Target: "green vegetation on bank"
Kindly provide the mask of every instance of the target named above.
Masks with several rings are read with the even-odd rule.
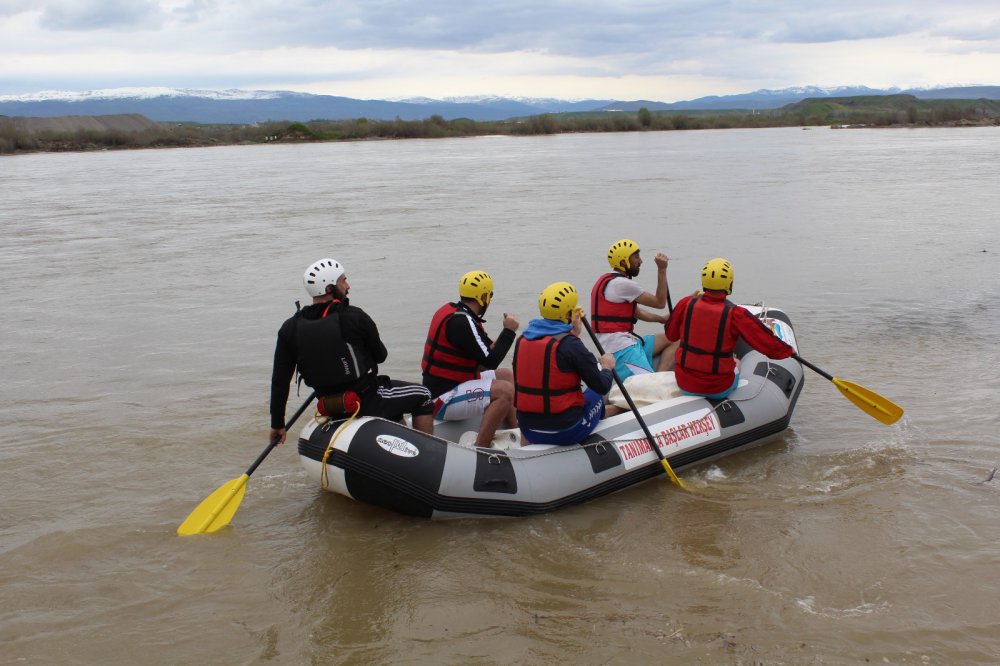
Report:
[[[547,114],[503,121],[446,120],[438,115],[419,121],[354,119],[337,121],[319,120],[307,122],[270,122],[251,125],[209,125],[189,123],[161,123],[156,127],[138,131],[81,129],[70,131],[31,131],[22,120],[0,118],[0,154],[41,152],[252,144],[256,143],[461,137],[489,135],[531,135],[591,132],[653,131],[801,126],[863,126],[870,127],[988,125],[1000,125],[1000,100],[921,100],[908,95],[808,99],[779,109],[762,111],[737,110],[725,111],[665,111],[642,108],[635,112],[619,111]]]

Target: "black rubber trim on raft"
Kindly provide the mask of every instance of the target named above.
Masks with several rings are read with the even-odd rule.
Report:
[[[782,390],[786,397],[790,397],[796,383],[795,377],[785,367],[764,361],[758,363],[754,370],[754,375],[763,376],[770,380]]]
[[[477,455],[475,475],[473,489],[478,492],[487,492],[517,494],[517,479],[513,466],[507,455],[501,452],[492,452],[488,455]]]
[[[602,440],[592,445],[584,448],[590,462],[593,472],[596,474],[618,466],[622,464],[622,460],[616,448],[609,444],[600,443]]]
[[[745,416],[737,403],[732,401],[727,398],[719,399],[715,399],[705,398],[712,406],[720,423],[721,428],[731,427],[745,422]]]
[[[450,497],[441,495],[407,479],[340,450],[333,450],[327,462],[344,470],[349,490],[356,499],[363,499],[354,491],[363,492],[365,502],[407,515],[430,517],[436,512],[473,515],[522,516],[541,514],[586,502],[624,489],[665,473],[658,460],[567,496],[545,503],[509,499]],[[666,457],[672,468],[677,471],[710,459],[761,443],[765,438],[778,434],[787,429],[804,382],[797,382],[785,416],[779,419],[738,435],[734,435],[695,449]],[[321,461],[327,446],[299,439],[299,454],[316,461]],[[442,439],[434,438],[439,445],[448,446]]]

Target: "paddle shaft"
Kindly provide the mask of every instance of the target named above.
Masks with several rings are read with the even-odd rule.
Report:
[[[793,354],[792,357],[803,365],[804,365],[830,381],[834,381],[834,377],[801,357],[797,354]]]
[[[245,473],[249,477],[277,445],[280,440],[280,435],[273,438],[267,448],[263,450],[259,456],[247,470]],[[310,395],[296,411],[286,423],[283,429],[287,432],[302,414],[316,396],[316,391],[313,391]]]
[[[661,461],[665,461],[665,458],[657,445],[653,436],[644,420],[639,413],[638,409],[625,387],[623,382],[614,368],[611,370],[616,383],[648,440],[653,450]],[[605,354],[604,350],[590,324],[586,317],[581,317],[582,323],[598,351],[601,356]]]

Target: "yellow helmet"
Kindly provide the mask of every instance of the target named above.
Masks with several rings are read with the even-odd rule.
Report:
[[[480,270],[475,270],[467,273],[459,280],[459,294],[461,298],[470,298],[475,300],[484,308],[488,306],[492,298],[494,285],[491,276],[485,272]]]
[[[702,269],[701,278],[702,287],[706,290],[719,290],[724,291],[728,294],[732,294],[733,276],[733,268],[728,260],[721,258],[716,258],[707,262]]]
[[[639,246],[633,241],[629,239],[622,239],[615,243],[609,248],[607,258],[612,269],[620,271],[628,271],[631,267],[629,259],[634,253],[639,251]]]
[[[541,292],[539,299],[539,310],[542,317],[546,319],[561,321],[568,323],[571,321],[578,302],[578,293],[574,286],[567,282],[558,282],[550,285]]]

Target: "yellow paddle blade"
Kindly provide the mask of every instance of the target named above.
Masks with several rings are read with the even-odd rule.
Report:
[[[245,495],[248,475],[245,474],[228,482],[220,487],[200,503],[177,529],[178,535],[189,535],[215,532],[228,524],[237,510]]]
[[[852,382],[833,377],[832,381],[842,394],[861,409],[874,418],[887,425],[891,425],[900,419],[904,412],[902,408],[884,397]]]
[[[683,483],[675,473],[665,457],[660,459],[660,461],[671,481],[678,487],[682,489],[687,489]]]

